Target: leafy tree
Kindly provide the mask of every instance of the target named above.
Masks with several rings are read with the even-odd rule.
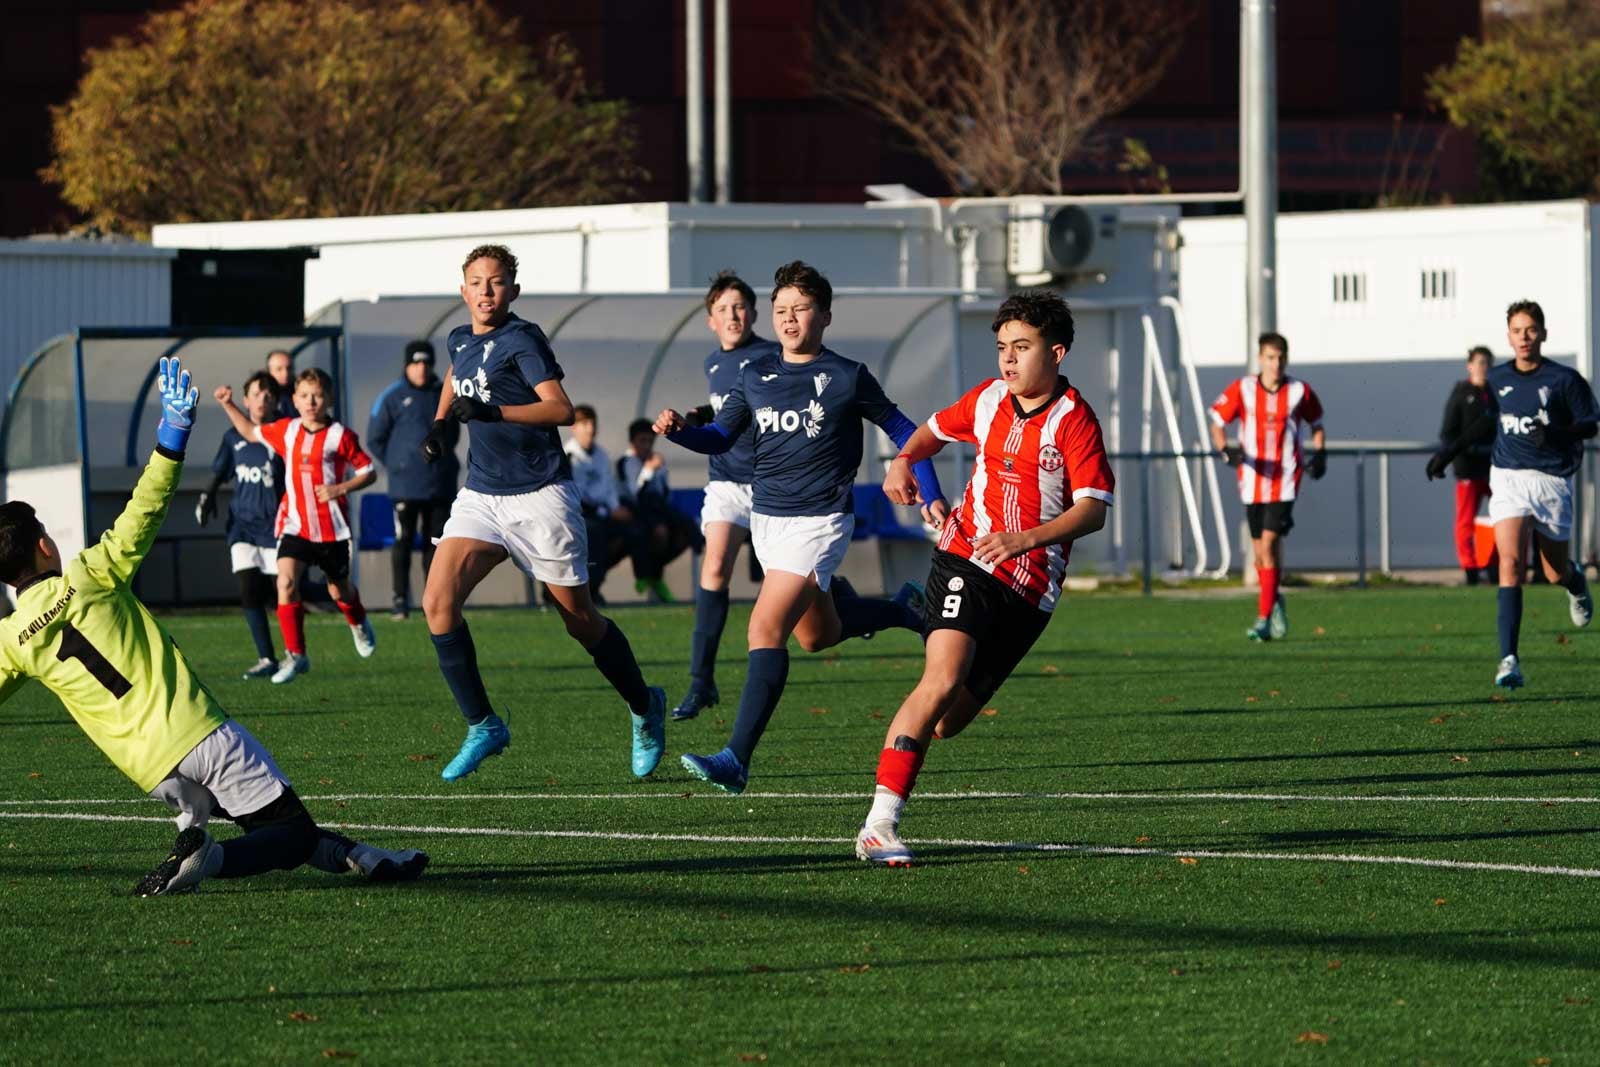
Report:
[[[1485,195],[1497,199],[1595,195],[1600,189],[1600,20],[1589,3],[1552,4],[1530,16],[1497,20],[1485,41],[1463,40],[1453,63],[1435,72],[1430,79],[1429,96],[1446,111],[1452,123],[1475,135],[1483,151],[1480,179]]]
[[[142,232],[155,222],[337,216],[544,206],[619,198],[643,175],[633,160],[635,134],[623,103],[589,100],[574,49],[558,36],[537,53],[518,43],[516,24],[500,19],[480,0],[318,0],[194,0],[178,11],[150,16],[138,35],[92,53],[74,98],[53,112],[55,160],[42,176],[62,185],[65,199],[103,229]]]
[[[824,89],[887,121],[934,165],[955,191],[973,195],[1058,194],[1064,190],[1064,166],[1083,152],[1097,123],[1129,106],[1156,85],[1176,52],[1194,9],[1189,0],[901,0],[875,7],[876,23],[837,1],[822,23]]]

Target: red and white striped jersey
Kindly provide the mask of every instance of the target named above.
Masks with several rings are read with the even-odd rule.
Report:
[[[1056,397],[1033,412],[1023,412],[1001,379],[990,379],[968,392],[956,404],[932,415],[927,427],[943,441],[972,443],[979,447],[975,467],[962,500],[943,525],[938,548],[974,562],[1039,609],[1050,613],[1057,604],[1070,551],[1070,544],[1045,545],[994,566],[973,559],[973,541],[992,532],[1017,532],[1043,525],[1086,496],[1113,503],[1114,481],[1096,416],[1077,391],[1061,377]]]
[[[1280,502],[1295,499],[1303,471],[1300,426],[1305,422],[1314,430],[1320,427],[1324,409],[1313,390],[1305,382],[1286,376],[1275,391],[1264,388],[1257,375],[1238,379],[1226,388],[1210,410],[1215,423],[1224,427],[1236,419],[1241,421],[1240,439],[1244,458],[1238,469],[1241,498],[1245,504]]]
[[[331,485],[371,471],[374,462],[361,448],[356,433],[337,421],[315,432],[307,431],[298,417],[262,424],[255,428],[259,440],[285,459],[285,494],[280,503],[276,526],[277,537],[296,536],[312,542],[331,542],[351,539],[348,497],[340,497],[328,503],[317,500],[316,486]]]

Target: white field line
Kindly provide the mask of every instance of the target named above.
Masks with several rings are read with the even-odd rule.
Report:
[[[968,839],[916,839],[911,843],[921,846],[958,847],[1017,853],[1072,853],[1088,855],[1152,858],[1341,863],[1526,874],[1580,878],[1600,878],[1600,869],[1437,859],[1417,857],[1331,853],[1301,853],[1201,850],[1175,850],[1131,847],[995,841]],[[782,845],[811,844],[849,846],[852,837],[728,835],[608,832],[377,824],[327,823],[338,830],[496,837],[689,843]],[[0,812],[0,819],[105,822],[117,823],[136,822],[166,823],[171,820],[156,816],[132,816],[61,812]]]
[[[1569,805],[1600,804],[1600,796],[1516,796],[1494,795],[1470,796],[1413,794],[1294,794],[1204,791],[1174,792],[1085,792],[919,791],[914,794],[917,801],[950,801],[995,799],[1117,801],[1225,801],[1295,803],[1397,803]],[[304,801],[394,800],[399,801],[428,801],[705,800],[728,801],[724,794],[708,791],[692,792],[680,791],[662,792],[566,793],[450,793],[440,794],[340,793],[302,795]],[[111,799],[0,799],[0,807],[62,806],[67,807],[154,803],[148,796]],[[785,799],[857,801],[870,798],[870,792],[777,792],[745,791],[739,799]]]

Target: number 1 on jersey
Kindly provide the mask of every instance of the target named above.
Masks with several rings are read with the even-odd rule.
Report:
[[[69,623],[63,623],[60,646],[56,654],[57,660],[63,663],[71,659],[77,659],[91,675],[118,700],[131,689],[131,683],[88,640],[85,636]]]

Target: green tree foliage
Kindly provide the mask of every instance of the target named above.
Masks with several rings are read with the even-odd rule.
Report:
[[[1580,4],[1556,4],[1534,16],[1502,20],[1485,41],[1463,40],[1454,63],[1435,72],[1430,79],[1430,95],[1456,125],[1476,135],[1484,155],[1481,175],[1484,195],[1496,199],[1582,196],[1600,193],[1600,37],[1596,18]]]
[[[588,99],[575,51],[555,37],[538,54],[519,43],[515,27],[478,0],[382,3],[377,0],[194,0],[179,11],[150,16],[137,37],[91,53],[75,97],[53,112],[55,161],[42,175],[62,186],[66,200],[107,230],[143,232],[154,222],[270,219],[546,206],[618,199],[643,175],[633,160],[635,136],[625,104]]]

